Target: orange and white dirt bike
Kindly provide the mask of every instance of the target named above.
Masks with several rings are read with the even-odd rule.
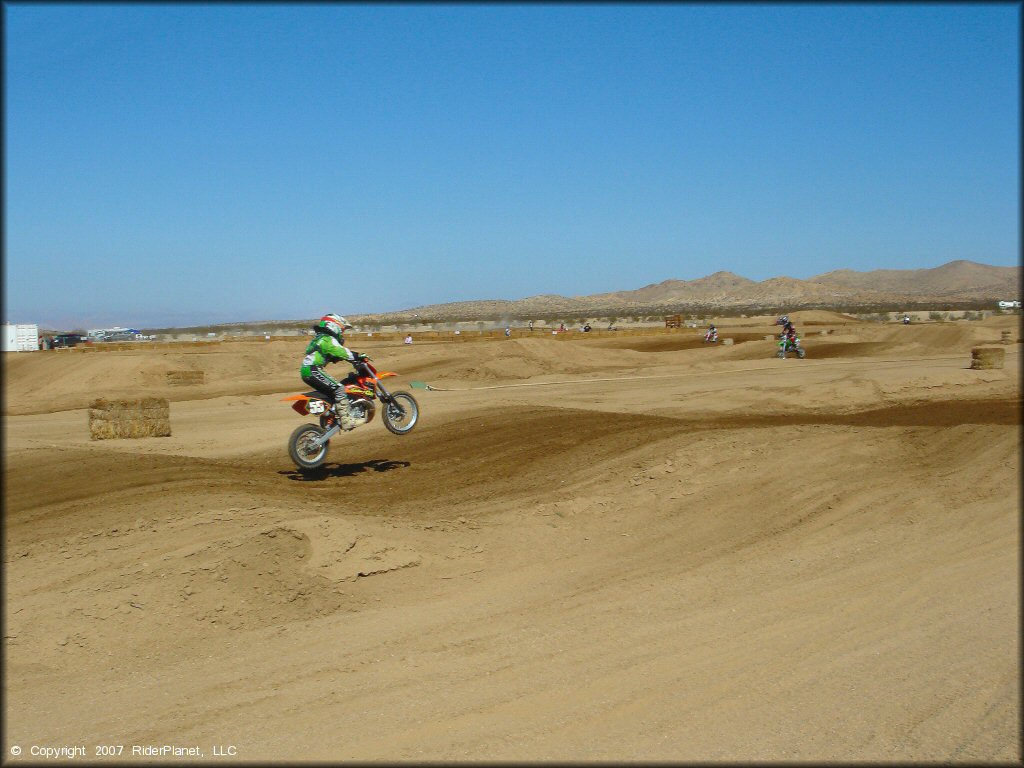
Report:
[[[398,375],[393,372],[379,372],[366,360],[353,362],[356,371],[354,382],[350,376],[345,381],[346,403],[333,403],[322,393],[314,391],[288,397],[283,400],[293,401],[292,408],[301,415],[314,415],[319,417],[319,424],[304,424],[293,431],[289,441],[289,455],[298,468],[304,471],[317,469],[324,463],[331,438],[343,430],[372,422],[377,409],[376,400],[381,403],[381,418],[386,428],[397,436],[409,433],[418,422],[419,411],[417,402],[410,393],[403,391],[389,392],[383,385],[380,379]]]

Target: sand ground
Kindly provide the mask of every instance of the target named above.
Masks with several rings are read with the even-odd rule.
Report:
[[[280,398],[305,389],[296,374],[304,340],[231,343],[203,349],[4,355],[5,756],[12,745],[63,746],[125,745],[128,760],[132,745],[197,745],[209,761],[216,745],[247,761],[567,761],[1016,761],[1020,759],[1020,363],[1018,318],[902,327],[836,321],[804,317],[807,360],[775,360],[768,323],[718,324],[733,346],[704,346],[691,328],[672,335],[554,341],[550,336],[465,343],[361,344],[404,390],[417,379],[422,423],[399,438],[375,422],[333,441],[326,468],[310,476],[294,470],[284,442],[301,420]],[[171,399],[172,437],[89,441],[86,404],[93,397],[156,395]],[[971,347],[997,341],[1011,330],[1004,370],[969,370]],[[169,386],[171,370],[204,370],[204,384]]]

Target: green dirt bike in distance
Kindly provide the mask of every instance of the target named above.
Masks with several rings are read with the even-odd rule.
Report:
[[[779,348],[776,356],[782,359],[786,359],[786,352],[794,352],[800,360],[805,358],[805,351],[800,345],[800,340],[797,336],[794,342],[790,342],[787,338],[782,338],[778,344]]]
[[[304,424],[294,430],[288,442],[289,454],[298,469],[305,472],[318,469],[325,461],[331,438],[343,430],[339,407],[348,409],[346,416],[355,421],[355,426],[371,423],[377,410],[376,401],[382,403],[381,418],[386,428],[395,435],[408,434],[418,423],[419,410],[417,401],[410,393],[403,391],[390,392],[382,385],[381,378],[396,376],[396,372],[380,372],[367,360],[352,362],[356,372],[355,381],[345,380],[346,403],[337,404],[330,402],[323,393],[314,391],[287,397],[284,401],[292,401],[292,408],[301,415],[315,415],[319,417],[319,424]]]

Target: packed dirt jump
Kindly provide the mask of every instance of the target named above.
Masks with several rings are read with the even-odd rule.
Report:
[[[802,319],[807,359],[776,359],[770,319],[718,324],[731,345],[701,345],[698,328],[654,335],[553,338],[549,333],[456,343],[349,338],[404,390],[419,381],[420,424],[407,436],[393,436],[377,421],[333,439],[324,468],[304,475],[289,460],[285,441],[302,420],[281,398],[309,389],[297,378],[304,338],[86,352],[4,353],[5,748],[56,747],[82,747],[89,761],[167,761],[134,748],[165,745],[196,750],[190,761],[1015,761],[1020,759],[1020,337],[1017,317],[904,326]],[[171,436],[91,441],[86,415],[92,398],[167,398]],[[999,342],[1011,330],[1003,370],[970,370],[971,347]],[[123,746],[121,754],[97,755],[100,746]]]

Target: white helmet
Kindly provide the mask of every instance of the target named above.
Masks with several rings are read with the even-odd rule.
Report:
[[[337,338],[341,342],[344,331],[354,327],[348,323],[344,317],[334,313],[330,313],[323,316],[314,328],[319,332],[324,332]]]

